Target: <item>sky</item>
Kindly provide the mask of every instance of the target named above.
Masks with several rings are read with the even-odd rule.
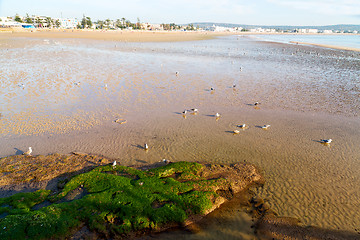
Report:
[[[210,22],[244,24],[253,25],[290,25],[299,26],[303,25],[314,26],[341,24],[360,24],[360,0],[151,0],[99,0],[58,0],[54,1],[50,0],[0,0],[0,16],[13,16],[17,14],[24,16],[28,13],[30,15],[34,15],[49,16],[53,18],[76,18],[81,19],[83,15],[88,16],[94,21],[99,20],[112,19],[114,20],[124,18],[132,22],[136,22],[138,17],[141,22],[156,23],[169,23],[184,24],[194,22]]]

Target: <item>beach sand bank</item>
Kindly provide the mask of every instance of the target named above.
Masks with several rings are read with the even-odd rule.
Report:
[[[84,30],[35,30],[33,31],[15,31],[9,32],[9,31],[0,33],[0,38],[20,38],[18,37],[27,38],[37,38],[48,39],[59,38],[57,39],[66,38],[91,39],[96,40],[116,41],[131,42],[162,42],[193,41],[211,39],[215,37],[227,35],[231,35],[231,33],[205,32],[188,32],[184,31],[180,32],[170,31],[169,32],[163,31],[130,31],[126,30],[122,31],[118,31]]]

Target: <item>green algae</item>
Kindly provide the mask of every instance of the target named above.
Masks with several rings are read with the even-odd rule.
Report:
[[[36,239],[59,238],[67,236],[84,224],[90,229],[106,236],[122,236],[132,232],[158,230],[166,224],[176,223],[181,224],[192,215],[203,214],[213,207],[213,200],[219,195],[216,193],[217,185],[227,182],[223,178],[207,180],[199,175],[204,166],[198,163],[178,162],[146,171],[123,166],[100,166],[86,173],[77,175],[67,182],[61,192],[51,195],[50,190],[40,190],[33,193],[19,193],[7,198],[0,199],[0,239]],[[82,197],[69,199],[69,195],[77,194]],[[43,207],[35,207],[45,203]]]

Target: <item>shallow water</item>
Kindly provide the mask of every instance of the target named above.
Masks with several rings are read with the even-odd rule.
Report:
[[[34,154],[65,153],[80,151],[116,158],[125,165],[157,162],[164,158],[174,161],[202,161],[218,163],[232,163],[246,161],[258,165],[264,172],[267,181],[265,187],[258,190],[259,196],[267,199],[273,209],[281,215],[299,218],[304,223],[327,228],[348,230],[352,231],[360,225],[360,219],[356,209],[360,209],[360,149],[357,144],[360,140],[359,120],[360,102],[360,57],[358,53],[309,47],[258,42],[246,37],[231,36],[207,41],[168,43],[126,43],[103,41],[68,39],[1,39],[0,80],[0,128],[0,156],[12,155],[32,145]],[[180,112],[191,108],[199,108],[198,115],[187,113],[185,118]],[[235,135],[231,132],[244,123],[250,127]],[[327,146],[317,142],[324,138],[331,138],[335,141]],[[258,127],[265,124],[272,125],[267,131]],[[115,123],[116,119],[128,120],[125,124]],[[148,152],[143,149],[145,142],[150,146]],[[222,115],[218,120],[214,116],[216,111]],[[262,102],[258,107],[252,106],[255,101]],[[229,234],[229,230],[224,229],[224,234]]]
[[[269,34],[265,35],[257,35],[253,37],[267,41],[273,41],[285,43],[296,42],[314,43],[317,44],[330,45],[342,47],[347,47],[360,49],[360,35],[346,34],[308,34],[310,35],[302,34],[276,34],[272,35]]]

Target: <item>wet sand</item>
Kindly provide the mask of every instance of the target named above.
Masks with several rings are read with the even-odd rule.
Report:
[[[351,51],[355,51],[359,52],[360,50],[359,48],[353,48],[341,46],[332,45],[320,44],[311,43],[303,42],[291,41],[290,43],[306,45],[310,45],[315,46],[327,48],[343,50]]]
[[[4,79],[1,83],[1,156],[14,155],[18,149],[23,151],[32,146],[35,154],[66,153],[77,151],[103,155],[117,159],[124,165],[155,163],[164,158],[174,161],[180,160],[222,163],[251,162],[263,169],[267,182],[263,189],[259,189],[258,196],[267,199],[273,209],[281,215],[299,218],[303,223],[330,229],[355,230],[360,223],[356,209],[360,208],[360,164],[357,144],[360,140],[359,120],[359,54],[352,52],[303,46],[258,42],[242,37],[231,36],[207,41],[172,43],[126,43],[81,39],[29,39],[25,42],[20,38],[2,42],[2,53],[8,61],[2,61],[0,71]],[[188,113],[185,119],[181,111],[196,107],[200,112],[196,115]],[[247,123],[249,128],[233,134],[237,124]],[[324,138],[331,138],[335,141],[327,146],[317,142]],[[267,131],[258,127],[265,124],[272,125]],[[145,142],[150,146],[148,152],[143,149]],[[116,123],[117,119],[127,120],[124,124]],[[214,116],[216,111],[222,115],[218,120]],[[252,105],[256,101],[262,102],[259,106]],[[23,82],[25,87],[18,87]],[[38,59],[35,63],[29,60]]]

